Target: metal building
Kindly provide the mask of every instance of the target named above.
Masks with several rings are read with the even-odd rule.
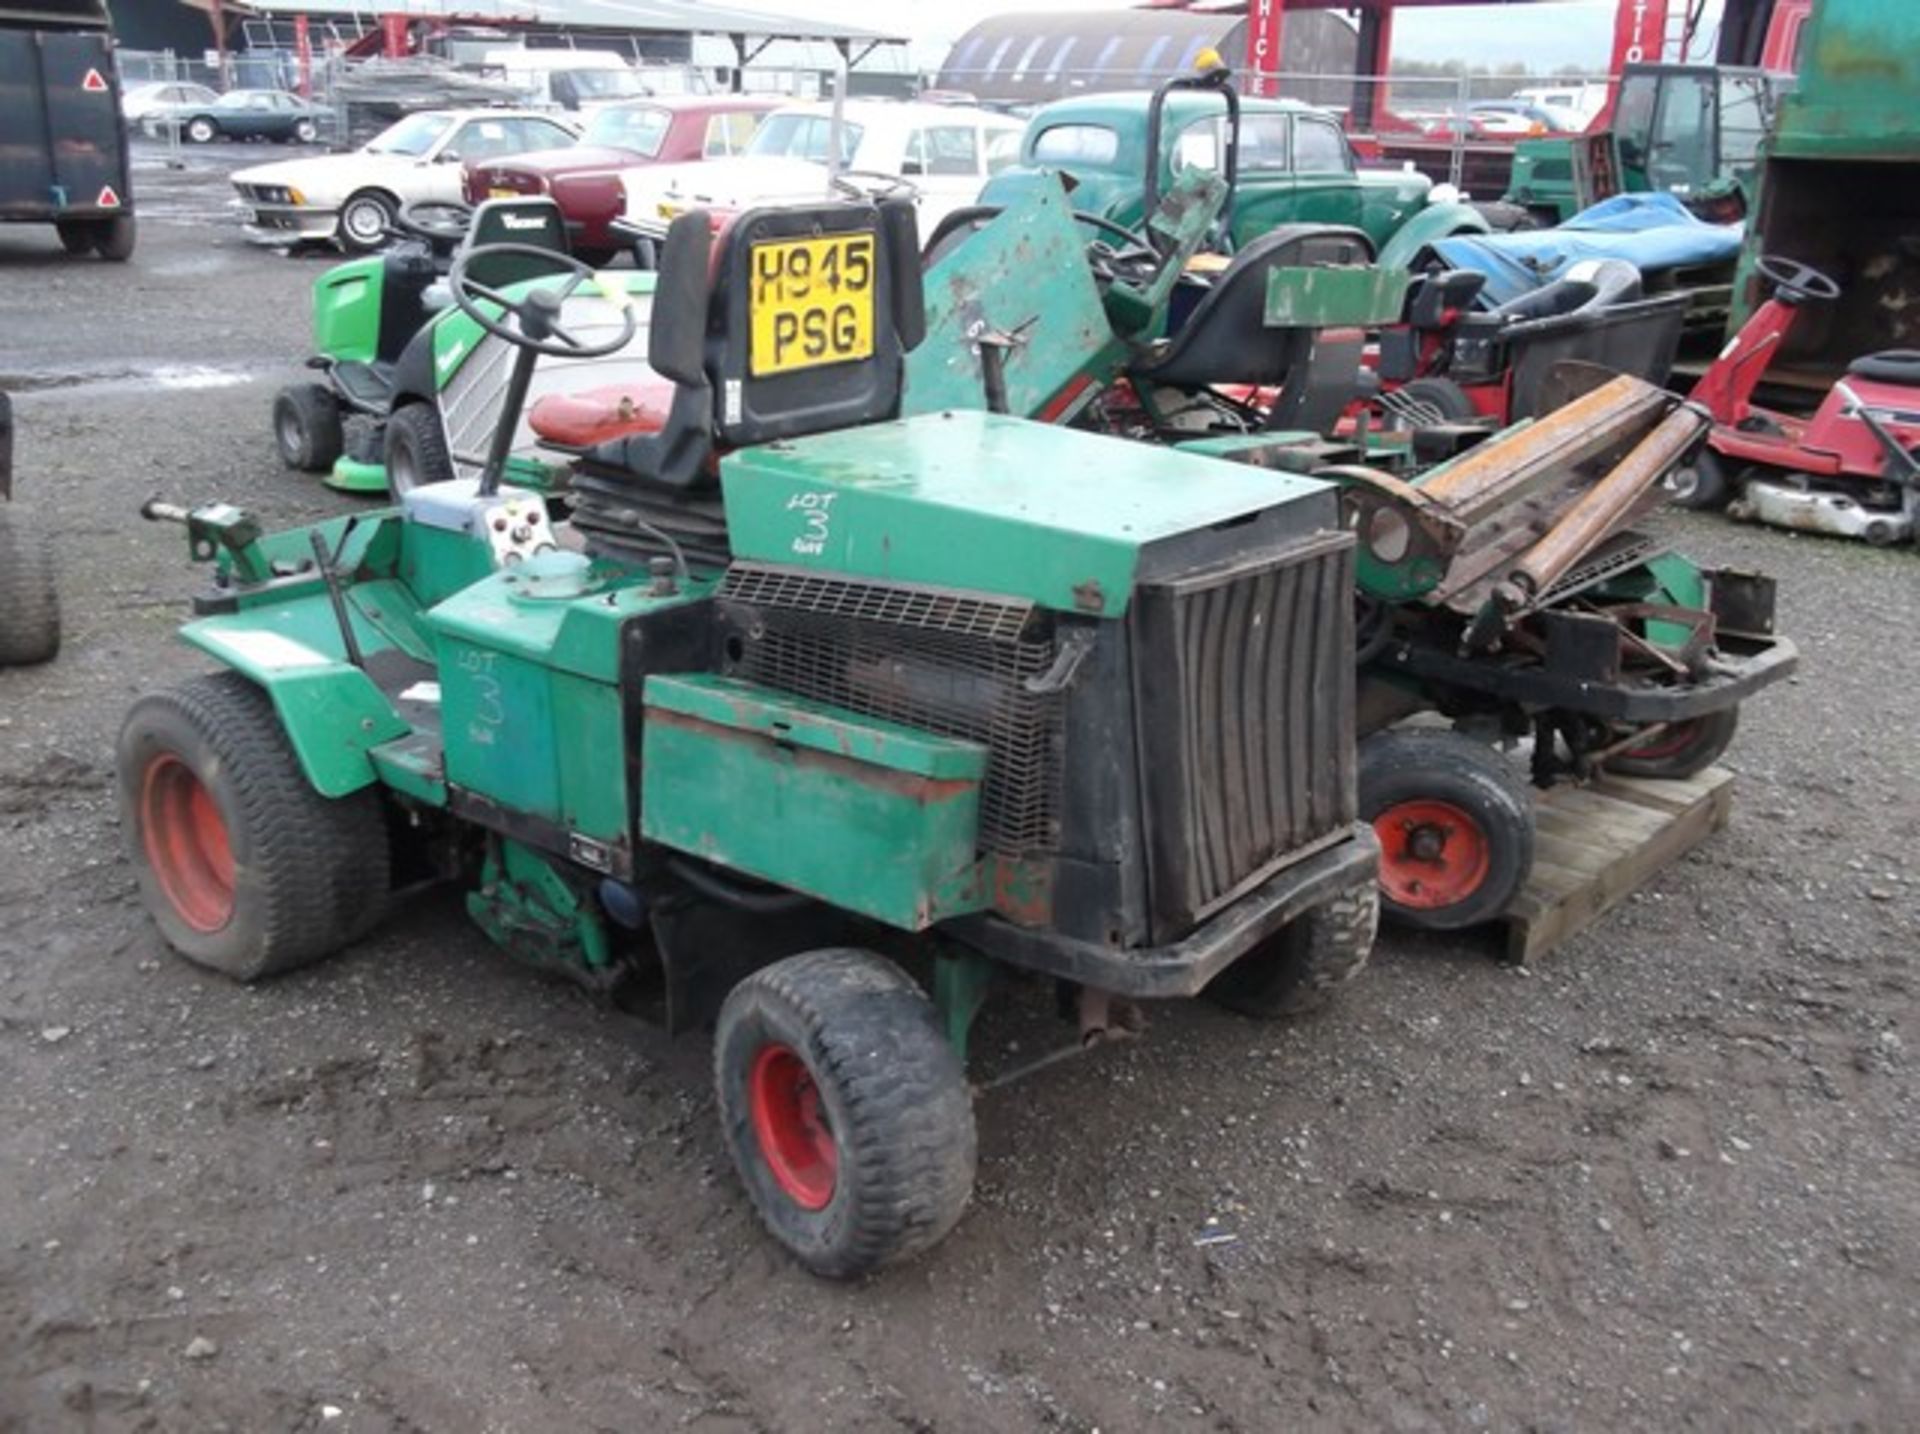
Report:
[[[1035,103],[1081,92],[1147,88],[1175,74],[1190,72],[1201,50],[1211,47],[1236,68],[1244,61],[1248,21],[1244,14],[1160,9],[1126,9],[1101,12],[1011,12],[982,21],[957,40],[938,74],[939,89],[969,92],[985,102]],[[1282,73],[1334,76],[1352,74],[1358,49],[1355,26],[1342,17],[1322,11],[1289,12],[1283,36]]]

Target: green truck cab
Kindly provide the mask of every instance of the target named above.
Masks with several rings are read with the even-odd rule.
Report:
[[[983,206],[1004,206],[1063,173],[1071,177],[1075,210],[1137,230],[1146,213],[1149,135],[1156,103],[1163,104],[1156,190],[1167,193],[1177,173],[1198,169],[1226,174],[1232,187],[1228,232],[1235,248],[1284,224],[1305,223],[1348,226],[1364,231],[1377,252],[1403,232],[1423,243],[1456,233],[1485,232],[1489,227],[1480,213],[1462,202],[1434,202],[1432,181],[1414,170],[1361,170],[1338,120],[1320,109],[1285,99],[1240,98],[1237,166],[1228,163],[1230,123],[1217,88],[1161,89],[1069,98],[1047,105],[1032,116],[1022,140],[1019,162],[991,178],[979,197]]]

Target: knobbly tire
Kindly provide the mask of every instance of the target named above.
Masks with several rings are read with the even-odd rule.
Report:
[[[1277,1019],[1305,1014],[1327,1004],[1338,988],[1358,974],[1370,958],[1380,913],[1379,887],[1371,881],[1348,889],[1293,920],[1284,929],[1217,974],[1202,994],[1225,1008],[1256,1019]]]
[[[286,466],[300,472],[319,473],[329,472],[343,451],[344,441],[339,402],[331,390],[317,383],[303,383],[284,387],[276,397],[272,416],[277,449]]]
[[[452,479],[456,475],[438,414],[427,403],[411,403],[393,412],[386,424],[383,442],[383,459],[392,496],[398,498],[416,487]]]
[[[958,1222],[972,1190],[978,1149],[970,1094],[960,1060],[941,1032],[931,1002],[894,963],[862,950],[834,947],[790,957],[758,971],[733,988],[719,1014],[715,1044],[715,1076],[724,1137],[757,1212],[774,1236],[814,1273],[837,1280],[857,1277],[933,1246]]]
[[[169,691],[143,697],[130,710],[119,735],[117,769],[122,825],[144,900],[169,944],[190,960],[243,982],[294,970],[330,954],[375,924],[390,882],[388,834],[379,796],[371,788],[334,800],[315,792],[299,766],[267,693],[237,673],[225,672],[192,678]]]
[[[1380,881],[1383,915],[1413,927],[1442,930],[1469,927],[1498,917],[1517,893],[1532,867],[1535,827],[1531,792],[1513,765],[1495,751],[1462,734],[1435,728],[1380,731],[1360,744],[1358,784],[1360,816],[1373,825],[1382,847]]]
[[[1668,474],[1663,484],[1668,501],[1678,507],[1691,510],[1708,510],[1724,506],[1733,495],[1731,482],[1725,461],[1710,448],[1702,446],[1690,461]]]
[[[61,624],[52,553],[42,537],[21,523],[0,503],[0,667],[48,662],[58,653],[61,639]]]
[[[1688,721],[1675,723],[1649,737],[1642,746],[1626,750],[1604,761],[1606,771],[1626,777],[1681,780],[1703,772],[1725,753],[1736,734],[1739,712],[1738,705]]]

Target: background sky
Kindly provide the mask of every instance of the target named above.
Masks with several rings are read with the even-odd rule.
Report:
[[[1463,59],[1490,66],[1519,60],[1542,72],[1573,64],[1601,71],[1608,56],[1616,0],[1557,0],[1553,3],[1403,10],[1395,18],[1394,51],[1401,58],[1428,60]],[[915,41],[914,60],[922,68],[937,68],[953,40],[984,17],[1016,10],[1107,10],[1126,7],[1115,0],[1047,0],[1026,6],[1014,0],[791,0],[739,0],[747,9],[798,15],[908,34]],[[1683,0],[1671,0],[1676,13]]]

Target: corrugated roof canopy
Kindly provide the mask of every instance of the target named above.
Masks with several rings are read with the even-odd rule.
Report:
[[[1191,72],[1201,50],[1212,46],[1232,65],[1239,65],[1245,50],[1246,21],[1240,10],[1192,11],[1155,8],[1105,11],[1018,11],[983,19],[955,42],[940,71],[939,88],[972,93],[985,101],[1034,102],[1072,93],[1147,88],[1171,76]],[[1337,16],[1320,11],[1289,12],[1283,35],[1283,70],[1308,73],[1350,73],[1355,62],[1354,28]]]
[[[703,34],[734,34],[799,39],[848,39],[864,42],[905,42],[905,36],[851,26],[834,25],[695,0],[404,0],[404,13],[417,18],[443,18],[480,23],[519,23],[576,29]],[[240,0],[227,8],[267,16],[354,17],[372,21],[378,14],[396,8],[391,0]]]

